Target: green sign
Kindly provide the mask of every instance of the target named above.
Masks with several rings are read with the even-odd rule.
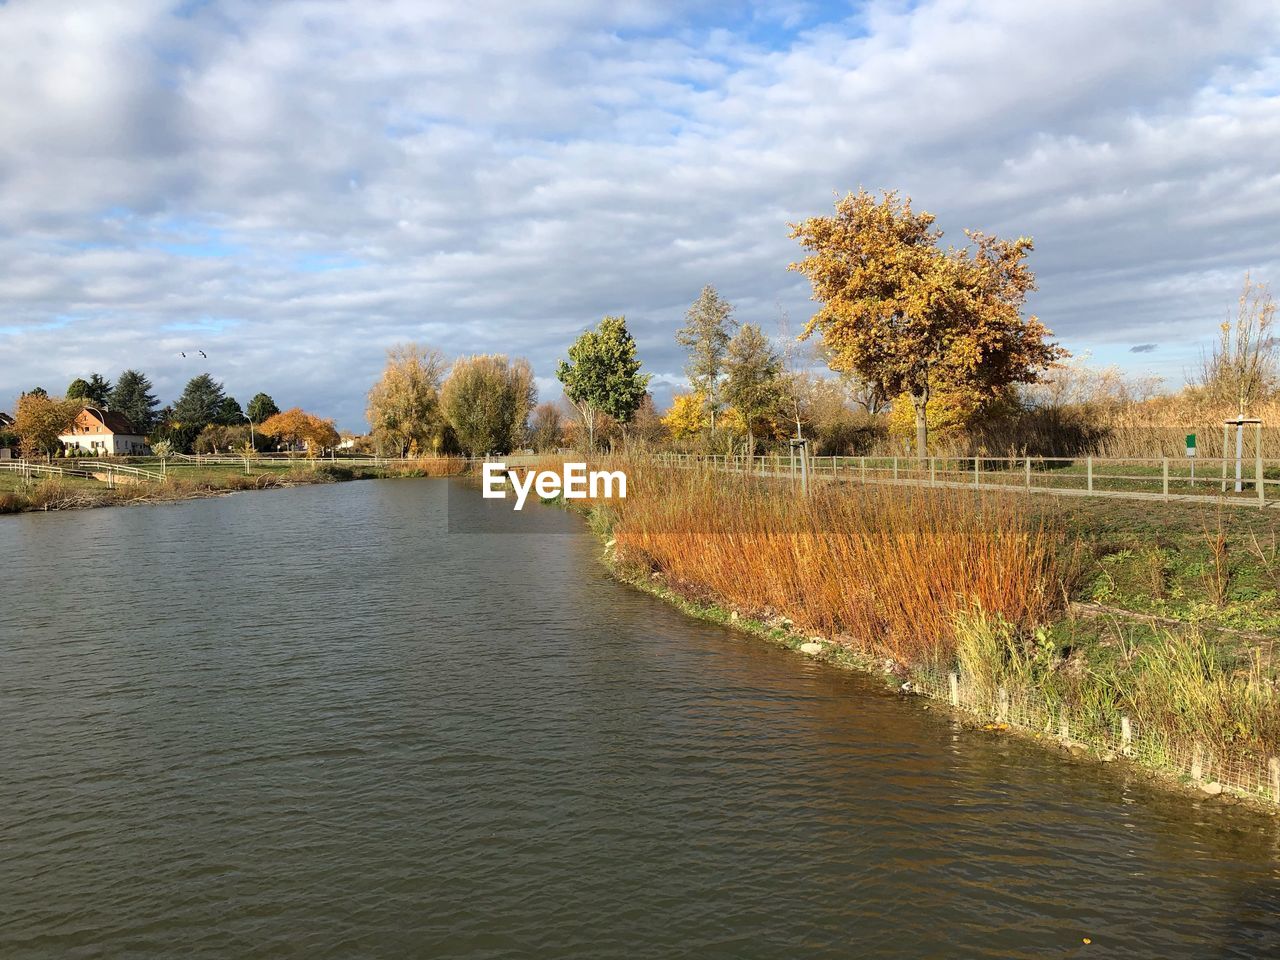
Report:
[[[1196,434],[1188,434],[1186,437],[1186,444],[1187,456],[1191,457],[1196,455]]]

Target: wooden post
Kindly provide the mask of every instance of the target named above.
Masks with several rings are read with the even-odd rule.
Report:
[[[959,708],[959,679],[957,673],[953,672],[949,674],[949,685],[951,705],[955,708]],[[1274,759],[1272,763],[1278,763]]]
[[[1025,457],[1025,484],[1027,492],[1031,490],[1031,468],[1030,457]]]
[[[1060,714],[1059,723],[1059,737],[1064,741],[1069,740],[1069,724],[1065,710]]]
[[[1086,460],[1087,478],[1087,491],[1091,493],[1093,490],[1093,459],[1092,455],[1088,455]]]
[[[1191,767],[1190,774],[1193,780],[1200,781],[1203,779],[1203,749],[1201,743],[1197,742],[1193,744]]]
[[[976,456],[974,458],[974,485],[976,489],[980,484],[980,458]]]
[[[1268,766],[1273,797],[1276,803],[1280,805],[1280,757],[1274,756],[1270,758]]]
[[[930,483],[932,484],[936,482],[936,458],[930,456],[929,460],[930,466]]]
[[[1221,489],[1221,493],[1225,494],[1227,490],[1228,466],[1227,457],[1228,445],[1229,425],[1224,421],[1223,440],[1221,456],[1222,458],[1222,469],[1221,474],[1222,478]]]
[[[1126,716],[1122,716],[1120,721],[1121,725],[1121,742],[1122,752],[1127,756],[1132,755],[1132,731],[1130,718]]]
[[[998,691],[999,705],[999,718],[1000,722],[1007,722],[1009,713],[1009,694],[1005,687],[1001,686]]]
[[[864,484],[866,480],[866,456],[860,456],[860,466],[861,480]]]
[[[1263,465],[1261,428],[1260,420],[1255,426],[1255,482],[1259,507],[1265,507],[1265,479]]]
[[[896,483],[899,477],[899,459],[897,456],[893,456],[893,479]]]
[[[1169,462],[1167,457],[1162,459],[1162,484],[1163,496],[1166,501],[1169,497]]]

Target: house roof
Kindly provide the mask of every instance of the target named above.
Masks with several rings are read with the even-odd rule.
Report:
[[[85,406],[84,411],[99,420],[112,434],[141,436],[139,432],[125,416],[115,411],[105,410],[90,406]]]
[[[0,411],[0,426],[11,426],[14,422],[14,418],[7,413]]]

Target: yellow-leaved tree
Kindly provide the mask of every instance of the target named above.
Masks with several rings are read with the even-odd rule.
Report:
[[[671,406],[661,420],[672,440],[683,441],[697,437],[708,424],[706,395],[696,390],[690,393],[673,395]]]
[[[909,395],[914,414],[917,456],[927,457],[928,403],[936,390],[945,387],[993,396],[1013,383],[1031,382],[1067,353],[1049,339],[1050,331],[1034,317],[1021,315],[1026,296],[1034,287],[1034,278],[1024,259],[1034,246],[1028,237],[1011,240],[966,230],[967,247],[940,249],[941,232],[933,228],[934,216],[912,210],[910,199],[886,191],[879,200],[863,189],[836,202],[835,216],[814,217],[792,226],[791,235],[810,253],[791,267],[810,278],[814,299],[823,304],[804,329],[804,338],[818,332],[831,366],[877,384],[883,396]]]
[[[341,441],[332,419],[324,419],[295,407],[272,416],[258,426],[260,433],[278,440],[291,450],[299,444],[304,445],[308,456],[314,458],[326,448],[335,446]]]
[[[23,456],[28,458],[55,453],[59,447],[59,436],[69,429],[85,405],[82,399],[59,399],[50,397],[42,392],[23,393],[17,401],[13,429],[19,438]]]

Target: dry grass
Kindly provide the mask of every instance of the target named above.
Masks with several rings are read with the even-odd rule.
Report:
[[[955,612],[977,606],[1026,632],[1045,620],[1059,594],[1054,560],[1057,532],[1026,514],[1025,502],[1009,496],[977,496],[965,491],[819,487],[808,498],[775,481],[631,465],[629,497],[616,505],[612,533],[619,562],[637,572],[658,571],[681,592],[708,597],[754,615],[784,616],[804,630],[837,637],[868,653],[887,654],[907,663],[933,663],[952,654]]]

